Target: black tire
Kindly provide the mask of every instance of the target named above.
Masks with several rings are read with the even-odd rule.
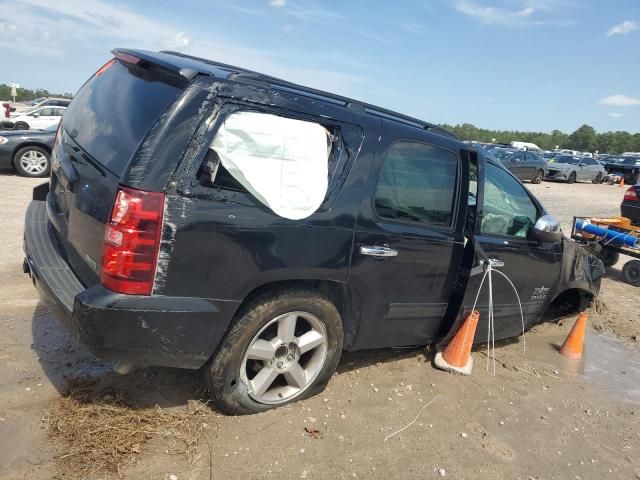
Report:
[[[49,176],[51,168],[50,154],[48,151],[41,147],[33,145],[21,148],[15,154],[13,158],[13,163],[16,170],[22,176],[34,178],[45,177]],[[22,164],[21,160],[24,155],[31,153],[32,151],[34,155],[43,156],[46,161],[44,169],[39,169],[36,171],[30,171]]]
[[[544,177],[544,171],[542,170],[538,170],[535,177],[531,180],[531,183],[534,184],[541,184]]]
[[[598,173],[594,179],[592,181],[593,184],[601,184],[603,178],[602,173]]]
[[[631,260],[624,265],[622,271],[623,277],[626,283],[635,286],[640,286],[640,260]]]
[[[28,124],[24,122],[20,121],[20,122],[15,123],[13,127],[14,130],[29,130],[30,128]]]
[[[342,352],[343,340],[343,329],[340,315],[334,304],[326,297],[315,291],[301,288],[292,288],[260,296],[247,304],[237,313],[232,326],[205,371],[206,379],[210,395],[214,405],[225,414],[236,415],[252,414],[278,407],[296,401],[308,398],[321,392],[326,386],[337,366]],[[294,397],[276,404],[261,403],[253,399],[248,392],[248,386],[243,379],[241,373],[245,354],[253,340],[269,322],[281,315],[295,311],[300,311],[312,314],[322,323],[326,331],[326,356],[317,376],[307,387]]]
[[[609,268],[616,264],[619,260],[620,254],[615,251],[605,247],[601,250],[600,255],[601,258],[605,267]]]
[[[576,178],[577,178],[576,172],[571,172],[571,173],[568,178],[567,181],[568,184],[573,184],[576,182]]]

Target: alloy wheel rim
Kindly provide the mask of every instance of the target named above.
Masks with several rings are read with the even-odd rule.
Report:
[[[311,386],[324,366],[327,355],[327,336],[325,326],[315,315],[301,311],[293,311],[274,318],[261,329],[254,337],[247,348],[241,365],[240,378],[247,387],[248,395],[256,402],[273,405],[286,402],[300,395]]]
[[[39,151],[33,150],[29,150],[22,155],[20,159],[20,164],[23,169],[28,173],[33,174],[41,174],[46,170],[48,161],[45,155]]]

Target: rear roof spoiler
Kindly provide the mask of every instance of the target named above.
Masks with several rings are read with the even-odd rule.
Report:
[[[181,68],[156,56],[148,54],[142,51],[118,48],[111,51],[115,58],[125,63],[139,65],[143,64],[152,65],[156,68],[187,81],[191,81],[199,72],[195,70],[187,68]]]

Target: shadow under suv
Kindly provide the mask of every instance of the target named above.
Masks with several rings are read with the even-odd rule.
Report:
[[[603,266],[597,256],[564,237],[538,200],[503,166],[434,125],[387,110],[235,67],[174,53],[117,49],[112,59],[81,87],[64,116],[53,147],[51,181],[36,188],[25,220],[25,269],[44,298],[78,340],[96,355],[114,361],[119,372],[148,364],[205,370],[213,401],[222,411],[234,414],[254,413],[313,395],[325,388],[344,350],[423,345],[442,339],[471,308],[482,278],[482,260],[497,259],[519,293],[525,321],[521,322],[519,303],[511,288],[497,280],[493,295],[496,339],[517,335],[537,321],[555,298],[568,293],[586,302],[598,292]],[[486,337],[488,295],[484,289],[477,306],[482,315],[477,341]]]

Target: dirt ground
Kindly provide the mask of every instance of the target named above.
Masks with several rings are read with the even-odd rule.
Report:
[[[339,369],[325,392],[309,400],[266,413],[244,417],[223,417],[202,403],[201,372],[149,367],[120,377],[72,340],[39,300],[29,280],[21,271],[23,216],[35,181],[0,173],[0,216],[4,239],[0,251],[0,292],[0,479],[103,478],[159,479],[218,479],[451,478],[563,479],[640,478],[640,348],[637,340],[640,328],[638,290],[620,281],[620,264],[609,270],[602,284],[600,312],[591,312],[585,359],[580,365],[564,363],[554,349],[572,325],[573,318],[540,325],[526,334],[526,352],[522,338],[497,345],[495,377],[482,347],[474,352],[475,365],[472,377],[457,377],[432,368],[432,350],[382,350],[343,355]],[[544,183],[530,186],[549,211],[561,219],[567,232],[572,215],[616,215],[624,190],[610,185]],[[72,385],[86,393],[63,397]],[[105,439],[114,439],[105,453],[98,449]],[[78,383],[77,378],[92,379],[97,383]]]

